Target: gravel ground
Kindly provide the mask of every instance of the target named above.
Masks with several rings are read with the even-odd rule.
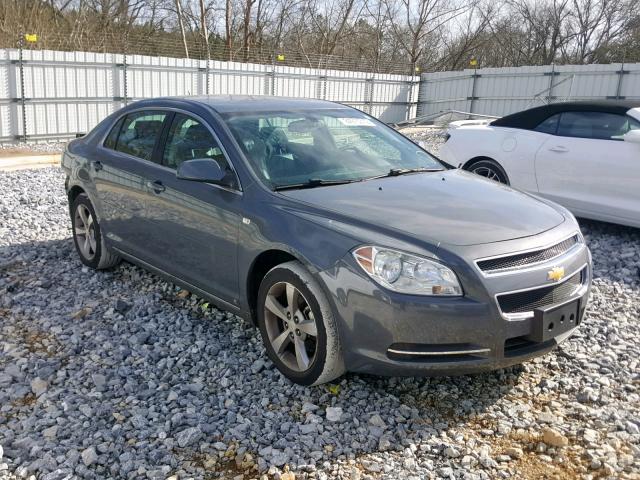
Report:
[[[51,141],[52,142],[34,143],[27,143],[27,144],[18,142],[14,143],[0,143],[0,156],[19,155],[50,154],[60,153],[63,152],[67,142],[63,142]]]
[[[578,332],[557,351],[525,365],[483,375],[432,379],[392,378],[346,375],[339,384],[309,388],[289,384],[268,362],[257,331],[237,317],[214,308],[137,267],[124,263],[109,272],[94,272],[82,266],[73,249],[61,171],[49,168],[0,174],[0,350],[0,479],[59,479],[72,478],[277,478],[356,479],[631,478],[640,479],[640,230],[592,222],[581,224],[594,256],[595,274],[593,294],[587,317]]]

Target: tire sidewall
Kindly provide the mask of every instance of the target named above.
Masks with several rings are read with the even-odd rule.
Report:
[[[79,194],[73,202],[71,209],[71,219],[74,245],[82,263],[94,269],[97,269],[100,263],[102,256],[102,251],[103,245],[99,223],[93,206],[91,202],[86,194]],[[76,212],[79,205],[83,205],[87,207],[92,215],[96,242],[96,250],[92,259],[86,259],[82,253],[77,241],[75,221]]]
[[[266,274],[259,288],[257,306],[258,325],[263,341],[268,356],[282,374],[295,383],[306,385],[313,385],[323,373],[327,359],[327,334],[321,308],[315,295],[306,284],[307,280],[302,278],[295,272],[286,267],[276,266]],[[311,367],[306,372],[297,372],[288,368],[279,358],[272,346],[266,330],[264,311],[265,298],[271,286],[280,282],[287,282],[295,286],[304,297],[312,311],[318,332],[316,350],[316,354]],[[317,293],[321,295],[322,291]]]

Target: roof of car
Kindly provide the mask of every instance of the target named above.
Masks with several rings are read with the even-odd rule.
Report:
[[[294,98],[271,96],[239,95],[211,95],[209,96],[167,97],[162,100],[174,100],[183,101],[187,103],[196,103],[208,105],[219,113],[261,111],[286,110],[334,109],[341,108],[348,109],[349,107],[325,100]]]
[[[525,129],[533,129],[549,117],[557,113],[568,111],[594,111],[620,114],[624,114],[630,109],[640,107],[640,100],[602,100],[598,101],[562,102],[540,106],[508,115],[493,121],[491,125],[495,126]]]

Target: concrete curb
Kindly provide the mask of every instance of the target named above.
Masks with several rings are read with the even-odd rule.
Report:
[[[51,166],[60,166],[61,154],[46,154],[44,155],[21,155],[6,157],[0,157],[0,171],[11,171],[27,169],[50,167]]]

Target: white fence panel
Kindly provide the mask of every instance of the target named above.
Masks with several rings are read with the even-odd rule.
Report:
[[[266,95],[326,99],[351,105],[388,122],[398,122],[416,114],[419,77],[296,67],[275,64],[271,65],[131,55],[27,50],[23,50],[23,61],[19,62],[20,50],[0,50],[0,141],[28,140],[67,139],[91,129],[104,117],[126,104],[139,99],[163,96],[189,96],[215,94]],[[22,77],[24,81],[24,95],[22,95]]]
[[[418,108],[419,114],[423,115],[450,110],[457,110],[482,114],[501,116],[543,103],[574,100],[627,98],[625,99],[640,99],[640,63],[626,65],[616,64],[602,65],[530,66],[523,67],[470,69],[459,72],[446,72],[426,73],[421,76],[420,97]]]

